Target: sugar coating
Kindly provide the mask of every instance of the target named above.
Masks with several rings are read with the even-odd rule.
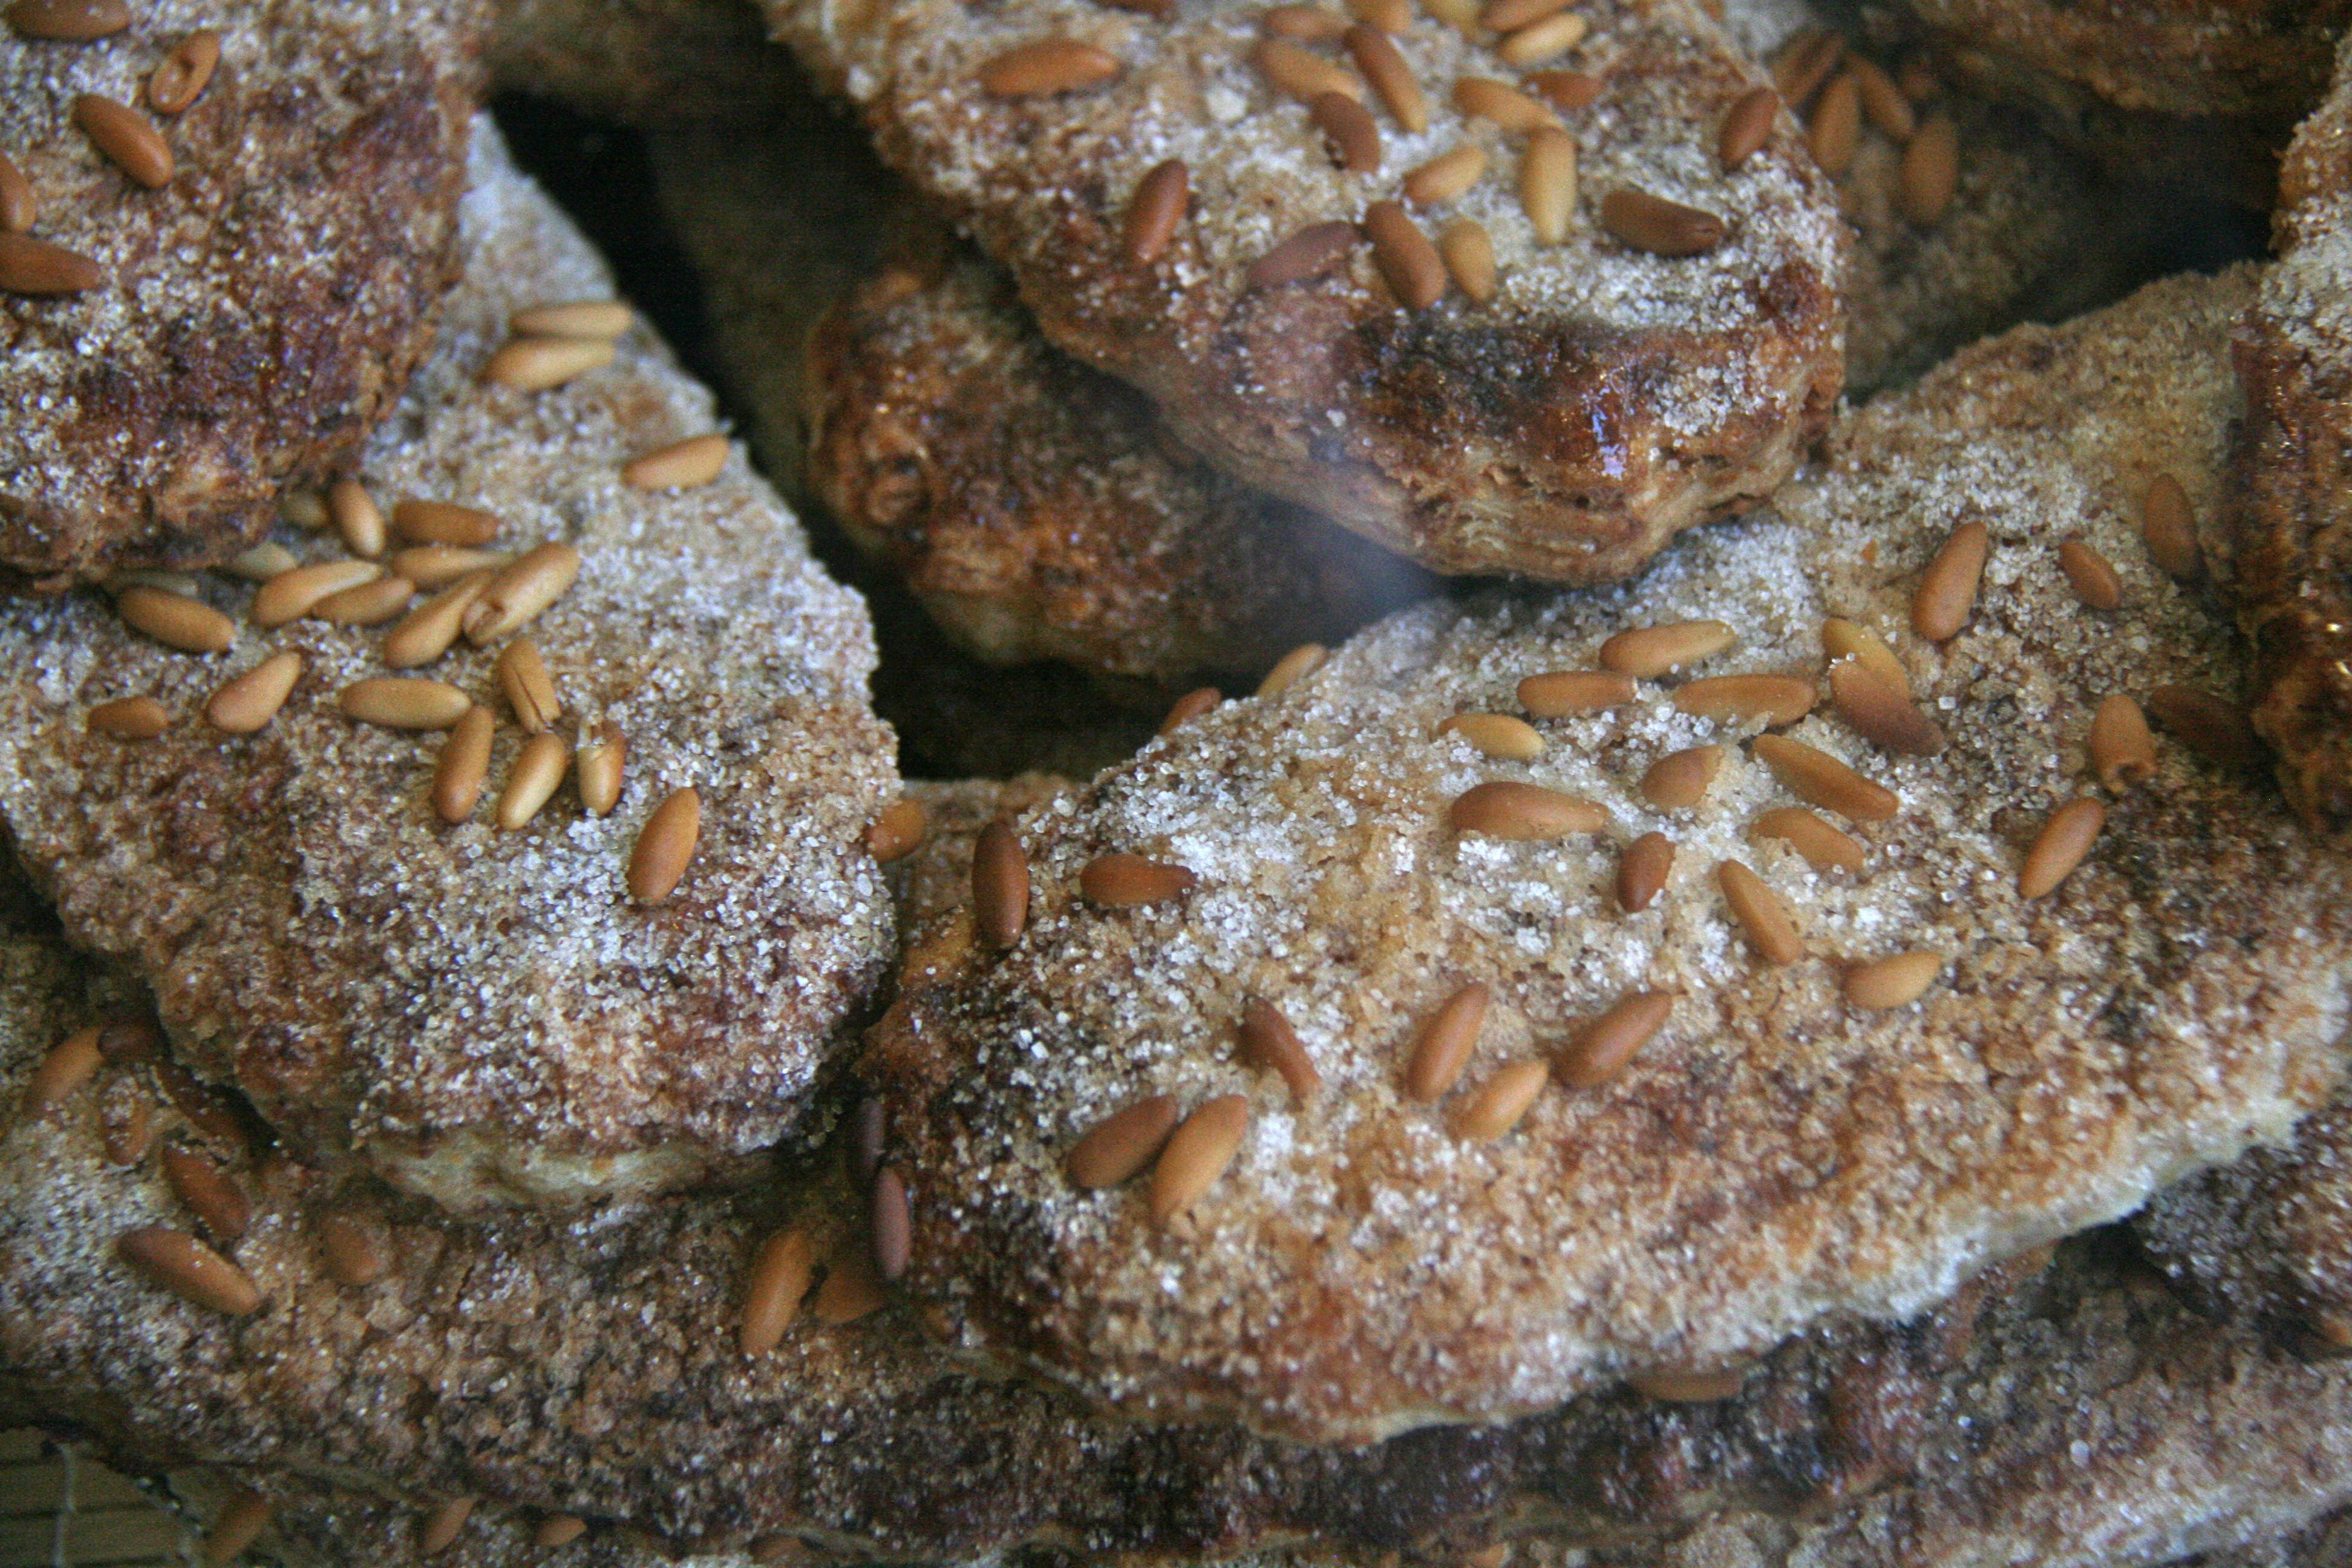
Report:
[[[346,466],[432,341],[434,311],[448,280],[456,202],[463,190],[472,37],[484,9],[469,0],[424,15],[383,0],[281,0],[228,9],[194,0],[142,1],[130,29],[89,46],[31,41],[0,30],[0,145],[35,188],[35,237],[90,258],[105,276],[99,289],[63,299],[0,294],[0,395],[12,415],[0,427],[0,569],[52,587],[101,576],[112,564],[214,563],[260,536],[281,480],[313,480]],[[157,126],[177,165],[165,189],[147,191],[115,168],[71,121],[73,99],[87,92],[131,105]],[[221,31],[222,60],[202,98],[178,116],[152,115],[143,99],[147,77],[173,46],[201,26]]]
[[[225,657],[177,654],[136,636],[90,596],[11,606],[0,622],[9,686],[0,699],[0,813],[76,942],[134,963],[152,984],[174,1043],[201,1074],[235,1082],[310,1156],[367,1161],[397,1183],[457,1206],[641,1192],[696,1177],[780,1138],[793,1124],[839,1031],[862,1007],[894,948],[888,896],[861,834],[895,790],[891,737],[866,704],[875,654],[862,604],[813,564],[796,523],[738,456],[713,484],[684,493],[635,492],[618,479],[625,459],[714,426],[712,400],[641,331],[623,341],[617,363],[551,393],[520,394],[476,383],[516,308],[612,294],[611,279],[583,239],[507,158],[485,120],[460,219],[467,279],[445,305],[439,346],[362,457],[359,474],[385,509],[404,495],[483,506],[502,519],[501,548],[564,538],[585,558],[576,584],[523,633],[541,651],[566,711],[556,729],[569,741],[616,723],[628,742],[623,800],[608,818],[588,817],[567,788],[523,832],[499,832],[489,809],[520,742],[492,674],[498,648],[460,647],[422,671],[490,704],[501,721],[485,801],[461,826],[443,826],[429,802],[440,737],[375,729],[341,717],[335,694],[351,680],[383,675],[378,629],[243,626]],[[640,825],[667,793],[691,784],[702,796],[700,847],[676,895],[655,910],[632,905],[623,878]],[[198,715],[221,682],[281,647],[299,649],[309,665],[284,711],[251,739],[218,737]],[[164,738],[130,744],[84,731],[89,707],[133,692],[156,696],[177,718]],[[249,591],[215,580],[205,597],[236,615]],[[289,532],[285,542],[320,559],[341,551]]]
[[[2234,697],[2245,673],[2223,617],[2156,573],[2137,542],[2137,499],[2162,464],[2210,517],[2236,404],[2226,342],[2257,280],[2244,270],[2159,285],[2063,329],[2024,328],[1979,347],[1844,426],[1827,466],[1768,516],[1689,536],[1638,582],[1603,592],[1488,595],[1410,610],[1361,635],[1282,699],[1226,704],[1024,824],[1034,891],[1028,932],[999,960],[950,921],[918,945],[876,1061],[916,1190],[915,1289],[956,1314],[967,1339],[1140,1415],[1226,1417],[1326,1442],[1537,1409],[1633,1370],[1736,1361],[1828,1311],[1911,1314],[1986,1262],[2131,1210],[2155,1187],[2284,1131],[2332,1085],[2352,1000],[2351,868],[2302,836],[2277,798],[2165,742],[2159,778],[2116,798],[2094,856],[2054,896],[2026,903],[2015,892],[2023,851],[2056,805],[2087,792],[2084,736],[2105,695],[2184,682]],[[1489,762],[1436,727],[1457,711],[1517,711],[1516,683],[1543,670],[1591,667],[1614,631],[1705,616],[1737,628],[1737,647],[1691,672],[1820,671],[1822,617],[1853,618],[1894,643],[1952,748],[1934,759],[1880,755],[1824,707],[1788,731],[1895,792],[1895,822],[1843,825],[1870,849],[1863,877],[1820,873],[1749,826],[1764,809],[1796,804],[1729,728],[1678,713],[1664,683],[1619,713],[1539,723],[1549,749],[1528,764]],[[1475,1146],[1448,1131],[1462,1102],[1409,1104],[1398,1081],[1422,1023],[1471,980],[1496,995],[1464,1091],[1513,1060],[1545,1058],[1629,990],[1675,993],[1669,1022],[1617,1080],[1589,1093],[1547,1092],[1512,1137]],[[1180,1225],[1154,1226],[1138,1192],[1073,1193],[1059,1163],[1078,1134],[1138,1098],[1250,1095],[1254,1123],[1234,1166]],[[1446,803],[1486,779],[1524,779],[1602,805],[1606,832],[1536,845],[1448,835]],[[1971,626],[1938,650],[1909,634],[1907,601],[1923,565],[1965,520],[1990,527],[1993,552]],[[1310,1110],[1234,1060],[1234,1024],[1252,994],[1277,1001],[1328,1085]],[[1181,862],[1202,883],[1180,906],[1106,914],[1076,895],[1083,865],[1113,849]],[[1715,889],[1718,865],[1750,865],[1790,910],[1809,956],[1786,970],[1759,964]],[[1917,1005],[1864,1015],[1841,1000],[1843,966],[1916,948],[1945,957],[1943,978]],[[1708,801],[1690,814],[1651,811],[1634,785],[1659,755],[1706,742],[1729,752]],[[1667,890],[1642,915],[1621,913],[1612,886],[1623,844],[1654,829],[1678,847]],[[2055,552],[2075,532],[2117,564],[2126,607],[2100,616],[2074,601]]]
[[[1785,120],[1766,149],[1727,174],[1714,154],[1719,118],[1757,79],[1738,52],[1693,4],[1591,5],[1591,36],[1559,61],[1604,79],[1599,101],[1571,118],[1584,200],[1567,244],[1540,249],[1516,191],[1522,137],[1464,117],[1451,103],[1458,77],[1522,78],[1489,48],[1425,18],[1395,40],[1429,102],[1429,129],[1410,134],[1377,106],[1384,159],[1376,177],[1334,169],[1303,105],[1274,91],[1250,58],[1259,37],[1257,8],[1189,4],[1167,25],[1078,0],[1028,0],[980,12],[942,0],[856,5],[778,0],[770,10],[782,37],[875,124],[883,156],[970,225],[984,247],[1011,266],[1049,339],[1151,394],[1179,437],[1236,477],[1299,501],[1445,571],[1508,570],[1579,579],[1623,575],[1669,532],[1711,510],[1767,492],[1794,462],[1795,437],[1824,416],[1837,379],[1833,289],[1844,239],[1827,190]],[[1489,307],[1457,294],[1411,318],[1377,291],[1368,249],[1331,281],[1253,294],[1243,287],[1247,267],[1307,223],[1360,216],[1370,201],[1395,196],[1406,171],[1467,141],[1489,151],[1489,174],[1453,205],[1417,215],[1429,234],[1466,216],[1488,230],[1503,283]],[[979,67],[1004,49],[1046,37],[1082,40],[1120,58],[1124,75],[1103,90],[1006,104],[981,94]],[[1728,237],[1706,257],[1669,259],[1632,251],[1599,231],[1599,199],[1628,184],[1723,216]],[[1145,170],[1172,157],[1192,171],[1192,212],[1160,263],[1139,268],[1118,250],[1119,215]]]

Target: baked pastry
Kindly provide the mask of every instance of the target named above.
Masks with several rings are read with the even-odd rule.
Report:
[[[441,342],[338,502],[352,535],[392,522],[400,537],[378,566],[290,531],[280,546],[311,564],[252,591],[223,582],[127,590],[120,613],[81,595],[0,613],[0,817],[76,942],[130,963],[152,984],[176,1051],[201,1078],[239,1088],[304,1159],[362,1164],[454,1207],[640,1194],[726,1172],[789,1131],[845,1026],[857,1021],[896,948],[887,892],[863,834],[897,791],[889,734],[866,706],[874,645],[861,605],[811,562],[791,514],[712,431],[712,403],[649,338],[505,340],[515,311],[610,296],[604,268],[481,123],[463,223],[464,280],[445,306]],[[626,465],[685,439],[703,463],[681,489]],[[516,370],[603,361],[556,390],[517,390]],[[137,701],[165,729],[147,739],[121,739],[121,703]],[[517,554],[456,560],[438,540],[466,539]],[[411,610],[411,572],[436,584]],[[556,795],[579,746],[581,784]],[[352,596],[320,599],[322,570]]]
[[[986,908],[926,933],[865,1067],[889,1106],[889,1150],[914,1188],[908,1282],[963,1342],[1157,1419],[1226,1418],[1323,1443],[1537,1410],[1631,1373],[1716,1365],[1759,1351],[1825,1310],[1906,1316],[1982,1264],[2131,1210],[2159,1184],[2286,1131],[2333,1086],[2352,1008],[2351,864],[2308,839],[2244,766],[2150,739],[2137,697],[2200,746],[2224,745],[2242,666],[2226,622],[2155,568],[2140,541],[2137,495],[2166,468],[2210,512],[2237,405],[2227,337],[2256,286],[2247,269],[2153,286],[2107,312],[1997,338],[1844,425],[1824,473],[1781,498],[1780,517],[1691,536],[1638,583],[1607,595],[1501,595],[1411,610],[1360,636],[1280,698],[1214,709],[1024,829],[1026,902],[1010,868]],[[1835,701],[1766,735],[1814,703],[1825,635],[1841,639]],[[2097,575],[2121,605],[2091,609],[2072,583]],[[1762,687],[1650,684],[1769,673]]]
[[[772,20],[824,84],[856,101],[893,164],[1011,268],[1042,330],[1060,348],[1143,389],[1179,440],[1237,480],[1296,501],[1437,569],[1596,582],[1625,575],[1679,527],[1751,504],[1780,483],[1828,417],[1840,379],[1834,317],[1843,245],[1830,195],[1783,121],[1729,174],[1717,160],[1719,121],[1757,80],[1696,3],[1597,5],[1496,50],[1431,20],[1351,35],[1371,78],[1295,38],[1262,37],[1256,7],[1150,17],[1068,0],[1029,0],[980,13],[940,0],[865,6],[772,0]],[[1363,101],[1339,114],[1369,175],[1333,166],[1307,101],[1318,89]],[[1465,283],[1454,279],[1433,241],[1445,234]],[[1557,110],[1529,94],[1548,86],[1576,109]],[[1522,67],[1574,68],[1542,79]]]
[[[553,99],[584,114],[645,125],[715,120],[749,122],[767,116],[775,99],[789,90],[794,77],[785,52],[769,44],[757,8],[745,0],[489,0],[492,15],[483,56],[494,87]]]
[[[142,0],[128,27],[91,42],[49,41],[17,25],[0,30],[0,149],[23,182],[30,212],[0,216],[0,399],[14,412],[0,428],[0,580],[53,590],[123,567],[209,565],[254,542],[268,526],[281,484],[322,481],[346,468],[432,341],[434,310],[448,279],[457,202],[463,189],[478,6],[405,7],[363,0],[284,0],[230,11],[186,0]]]
[[[2256,647],[2254,723],[2279,752],[2280,781],[2311,824],[2328,832],[2352,830],[2352,54],[2348,51],[2336,90],[2297,135],[2283,175],[2278,234],[2284,254],[2262,290],[2239,353],[2247,402],[2245,497],[2230,513],[2232,580],[2243,626]]]
[[[1074,781],[1049,773],[1031,773],[1003,780],[908,781],[905,795],[923,813],[920,837],[913,849],[892,864],[892,889],[902,938],[908,938],[968,903],[972,847],[978,836],[992,821],[1013,819],[1076,788]]]

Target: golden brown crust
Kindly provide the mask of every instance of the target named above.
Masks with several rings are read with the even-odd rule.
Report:
[[[2352,833],[2352,52],[2336,92],[2298,134],[2283,178],[2278,229],[2286,253],[2266,283],[2238,348],[2247,402],[2245,493],[2230,515],[2234,580],[2242,623],[2256,647],[2254,723],[2278,751],[2280,780],[2308,821],[2324,831]]]
[[[1050,340],[1150,394],[1175,435],[1234,478],[1301,503],[1438,569],[1597,581],[1627,574],[1675,530],[1769,492],[1826,419],[1840,379],[1834,312],[1843,238],[1826,189],[1784,122],[1765,150],[1727,177],[1714,160],[1715,123],[1754,79],[1713,24],[1684,0],[1587,7],[1592,37],[1565,61],[1604,79],[1599,102],[1571,115],[1588,198],[1564,246],[1539,251],[1512,187],[1518,142],[1465,120],[1448,97],[1456,77],[1521,74],[1435,22],[1420,22],[1399,42],[1430,100],[1431,131],[1410,136],[1384,120],[1385,173],[1373,179],[1331,169],[1301,105],[1274,96],[1248,58],[1257,37],[1255,9],[1189,8],[1166,24],[1070,0],[1033,0],[981,13],[941,0],[849,8],[817,0],[777,0],[771,16],[819,77],[859,103],[890,163],[940,201],[1011,268]],[[1248,291],[1244,273],[1279,241],[1309,222],[1355,218],[1414,165],[1465,139],[1492,143],[1496,172],[1424,225],[1473,216],[1492,234],[1505,281],[1493,306],[1471,309],[1457,293],[1419,315],[1403,314],[1379,289],[1367,251],[1322,281]],[[1060,35],[1096,41],[1125,62],[1119,81],[1095,92],[1004,101],[981,93],[978,68],[1004,47]],[[1731,237],[1708,256],[1675,260],[1636,252],[1602,235],[1593,216],[1601,196],[1626,184],[1718,211]],[[1123,207],[1145,169],[1172,155],[1191,167],[1193,209],[1165,254],[1147,267],[1129,259],[1119,237]]]
[[[917,1192],[911,1286],[951,1314],[966,1341],[1160,1418],[1216,1416],[1326,1441],[1534,1409],[1632,1372],[1749,1355],[1823,1310],[1902,1315],[1939,1296],[1971,1267],[2136,1207],[2156,1185],[2285,1130],[2333,1084],[2352,1006],[2352,868],[2305,838],[2269,793],[2168,744],[2158,784],[2116,795],[2091,862],[2049,899],[2020,896],[2021,858],[2049,815],[2077,792],[2091,712],[2106,695],[2178,682],[2233,692],[2242,670],[2227,623],[2156,571],[2137,542],[2137,499],[2155,464],[2169,466],[2210,514],[2236,401],[2225,346],[2254,275],[2167,283],[2062,330],[2021,328],[1850,421],[1823,475],[1782,500],[1785,516],[1695,535],[1625,591],[1423,606],[1364,633],[1278,700],[1226,704],[1024,827],[1034,889],[1026,934],[1000,958],[950,921],[917,949],[870,1061]],[[1822,616],[1855,618],[1895,642],[1951,747],[1932,758],[1880,754],[1824,708],[1792,730],[1895,791],[1895,820],[1853,825],[1872,856],[1865,878],[1818,874],[1748,824],[1790,798],[1734,729],[1681,714],[1658,687],[1622,711],[1552,722],[1542,758],[1499,764],[1437,730],[1454,712],[1517,709],[1513,683],[1540,670],[1590,667],[1611,634],[1645,622],[1720,617],[1740,643],[1701,672],[1819,668]],[[1250,1096],[1255,1120],[1234,1164],[1181,1224],[1154,1224],[1139,1192],[1074,1193],[1061,1168],[1071,1142],[1113,1110],[1152,1094]],[[1588,1093],[1547,1092],[1511,1137],[1472,1145],[1450,1131],[1465,1096],[1507,1063],[1551,1058],[1582,1025],[1637,989],[1676,994],[1670,1022],[1618,1080]],[[1536,845],[1449,835],[1447,802],[1489,779],[1527,781],[1600,803],[1607,830]],[[1939,650],[1909,635],[1908,603],[1926,561],[1969,519],[1992,531],[1992,563],[1969,628]],[[1400,1077],[1417,1030],[1469,981],[1489,984],[1496,1004],[1461,1091],[1440,1107],[1408,1103]],[[1717,863],[1737,858],[1769,877],[1812,955],[1784,971],[1758,964],[1713,889]],[[1328,1086],[1311,1109],[1236,1059],[1234,1026],[1253,993],[1282,1005]],[[1140,910],[1095,910],[1077,892],[1080,868],[1111,850],[1181,862],[1200,879],[1181,900]],[[1847,1007],[1843,966],[1919,947],[1945,961],[1925,1001],[1888,1014]],[[1659,755],[1710,741],[1731,753],[1701,810],[1657,812],[1634,787]],[[1680,846],[1666,896],[1628,919],[1612,894],[1622,844],[1652,829]],[[2082,533],[2125,574],[2126,608],[2100,617],[2077,604],[2055,556],[2063,534]]]
[[[1,805],[16,846],[82,944],[132,962],[152,981],[179,1047],[202,1075],[239,1085],[308,1158],[361,1160],[446,1202],[560,1201],[677,1184],[747,1156],[790,1128],[843,1027],[859,1017],[894,946],[886,889],[861,837],[894,788],[889,732],[870,716],[864,686],[875,655],[862,605],[816,569],[789,513],[737,458],[707,487],[667,494],[624,486],[623,462],[712,426],[711,400],[641,333],[624,341],[614,364],[551,392],[524,394],[477,383],[516,308],[611,292],[603,267],[536,188],[511,169],[488,124],[463,217],[467,279],[448,302],[441,343],[359,468],[381,503],[408,495],[484,506],[503,520],[501,549],[563,538],[584,557],[576,584],[528,629],[565,709],[554,730],[569,743],[615,723],[629,748],[619,808],[592,817],[563,790],[524,831],[501,833],[487,818],[520,743],[492,670],[501,647],[458,647],[417,674],[456,684],[499,717],[488,796],[459,826],[444,826],[431,801],[440,736],[375,728],[343,717],[336,694],[351,681],[386,674],[378,630],[302,620],[272,632],[244,626],[226,658],[182,655],[137,636],[91,596],[21,605],[0,622],[9,680],[0,691]],[[621,888],[639,827],[670,790],[701,792],[700,842],[684,883],[658,908],[639,908]],[[200,714],[220,683],[278,647],[299,649],[308,664],[285,709],[252,737],[222,736]],[[152,742],[120,742],[84,728],[91,704],[136,692],[161,698],[175,723]],[[247,590],[215,581],[206,597],[236,611]],[[289,534],[304,555],[341,553]]]
[[[435,307],[448,279],[473,85],[474,5],[437,7],[430,16],[370,0],[283,0],[235,12],[182,0],[139,5],[131,28],[90,46],[34,42],[0,31],[0,143],[27,175],[38,200],[37,237],[91,258],[103,277],[98,289],[60,299],[0,294],[0,399],[15,411],[0,430],[0,572],[17,584],[56,589],[124,566],[215,563],[261,535],[280,484],[317,480],[346,466],[431,342]],[[150,192],[117,172],[68,120],[79,92],[138,102],[147,73],[188,32],[215,25],[223,30],[223,60],[203,95],[181,115],[155,117],[177,163],[168,186]]]

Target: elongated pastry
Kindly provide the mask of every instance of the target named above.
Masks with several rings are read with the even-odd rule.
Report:
[[[792,1128],[841,1031],[858,1017],[895,949],[888,898],[863,834],[896,790],[889,735],[866,705],[874,647],[862,605],[810,561],[795,521],[714,427],[711,403],[613,302],[602,263],[504,154],[485,121],[462,219],[466,280],[446,305],[437,350],[333,504],[337,527],[238,564],[265,583],[142,581],[110,605],[82,595],[0,614],[0,817],[75,942],[131,963],[152,985],[177,1050],[200,1077],[241,1089],[304,1159],[363,1164],[455,1207],[642,1194],[735,1169]],[[524,323],[619,336],[509,335],[517,313]]]

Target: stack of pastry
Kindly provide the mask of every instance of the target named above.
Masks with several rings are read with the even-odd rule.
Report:
[[[2147,192],[2097,174],[2030,112],[1963,95],[1968,54],[2049,68],[1990,22],[1649,0],[1285,4],[775,0],[411,13],[385,0],[298,0],[232,16],[188,0],[17,0],[0,44],[0,303],[16,414],[0,440],[0,811],[12,857],[0,893],[0,1415],[87,1439],[206,1520],[212,1562],[796,1561],[1885,1565],[2343,1563],[2352,1500],[2352,868],[2345,631],[2348,65],[2277,176],[2280,258],[2149,279],[2192,247]],[[698,262],[748,451],[478,109],[497,82],[644,122],[664,216]],[[887,717],[954,754],[1048,756],[1085,773],[913,777]],[[825,572],[778,488],[811,507],[832,560],[929,620],[903,637]],[[2312,108],[2307,50],[2236,57],[2213,77]],[[2176,118],[2246,121],[2219,89]]]

